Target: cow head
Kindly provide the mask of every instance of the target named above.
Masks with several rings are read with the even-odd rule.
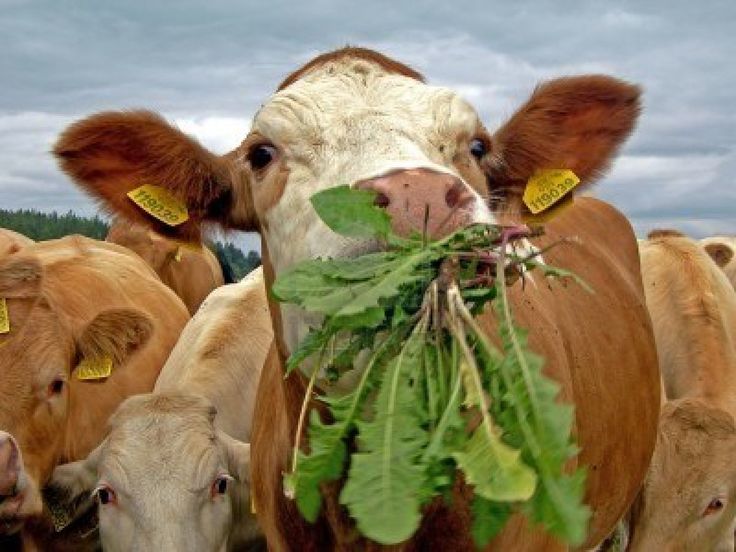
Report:
[[[237,149],[224,156],[214,155],[149,111],[102,113],[76,123],[64,132],[53,149],[64,171],[111,210],[184,238],[199,236],[199,224],[212,220],[227,227],[258,231],[262,234],[264,264],[268,280],[305,258],[351,256],[376,248],[376,244],[337,236],[320,221],[309,202],[310,195],[327,188],[345,184],[377,191],[377,204],[389,210],[396,232],[426,231],[436,237],[466,224],[518,217],[525,209],[520,200],[528,178],[539,168],[570,168],[587,184],[600,175],[633,127],[639,108],[639,88],[603,75],[557,79],[541,85],[515,115],[494,134],[487,132],[473,108],[450,89],[427,85],[418,73],[373,51],[350,47],[318,57],[287,78],[254,117],[251,132]],[[188,205],[190,220],[172,229],[154,221],[127,199],[126,192],[147,183],[165,187]],[[274,315],[275,329],[290,350],[305,330],[300,312],[285,309]]]
[[[696,399],[679,399],[664,406],[661,416],[657,443],[647,479],[635,506],[632,510],[630,550],[634,552],[656,550],[666,551],[687,550],[710,550],[716,552],[731,552],[734,548],[734,532],[736,520],[736,468],[733,462],[736,452],[736,427],[730,414]]]
[[[110,421],[110,435],[84,460],[60,466],[54,472],[51,485],[70,498],[93,490],[98,502],[101,538],[104,549],[114,551],[140,550],[219,551],[225,549],[233,524],[244,525],[247,514],[239,506],[248,505],[248,481],[250,466],[250,446],[234,439],[214,427],[215,409],[206,399],[196,395],[169,393],[136,395],[123,402]],[[251,537],[256,535],[255,523],[251,521]]]
[[[44,271],[39,261],[31,255],[18,253],[0,260],[0,296],[6,300],[11,322],[11,332],[0,336],[0,532],[11,532],[19,528],[24,517],[39,513],[41,509],[39,489],[48,478],[54,465],[67,454],[65,445],[66,425],[74,399],[73,372],[81,359],[108,356],[116,363],[121,363],[130,350],[145,343],[152,330],[152,323],[146,315],[131,309],[113,309],[103,311],[75,332],[70,322],[45,293],[43,287]]]
[[[120,218],[113,222],[104,241],[124,246],[138,254],[159,276],[168,264],[175,261],[180,244],[173,240],[167,239],[155,233],[145,226],[134,224]]]

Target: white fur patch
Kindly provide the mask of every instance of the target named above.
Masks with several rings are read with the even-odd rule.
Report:
[[[291,85],[275,94],[262,108],[254,119],[253,129],[275,144],[282,152],[289,171],[287,184],[279,202],[265,214],[267,228],[264,233],[274,270],[277,275],[302,260],[318,257],[351,256],[366,250],[366,243],[338,236],[319,220],[308,199],[316,192],[339,185],[354,185],[359,181],[380,176],[397,169],[429,169],[461,178],[451,163],[459,147],[466,147],[476,131],[478,118],[472,107],[451,90],[427,85],[407,77],[387,72],[375,63],[349,57],[333,61],[311,71]],[[288,307],[282,310],[286,344],[291,350],[307,331],[302,312]],[[475,198],[473,222],[493,222],[494,218],[484,200],[468,185]]]

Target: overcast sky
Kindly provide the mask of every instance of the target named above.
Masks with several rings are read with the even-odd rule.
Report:
[[[596,194],[624,210],[640,233],[657,226],[676,227],[697,236],[736,232],[736,6],[735,0],[600,2],[451,1],[413,2],[394,0],[380,2],[207,0],[26,1],[0,0],[0,207],[96,213],[96,208],[58,171],[48,151],[56,135],[70,122],[98,110],[141,107],[157,110],[219,153],[238,145],[248,130],[250,117],[286,74],[318,53],[348,44],[374,47],[420,70],[430,82],[455,88],[475,105],[489,128],[497,127],[524,100],[540,79],[589,72],[605,72],[637,82],[645,88],[644,113],[637,130],[607,178],[597,186]]]

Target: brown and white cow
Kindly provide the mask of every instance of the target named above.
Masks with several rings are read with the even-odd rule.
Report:
[[[238,283],[221,287],[211,293],[184,329],[158,379],[153,393],[128,398],[112,416],[110,434],[85,460],[57,467],[51,482],[72,498],[97,488],[101,542],[106,551],[153,551],[169,550],[200,552],[252,549],[258,545],[260,533],[250,507],[250,447],[253,412],[260,373],[273,338],[272,330],[261,269],[257,269]]]
[[[0,258],[16,252],[26,247],[35,243],[33,240],[21,234],[11,230],[3,228],[0,228]]]
[[[178,242],[156,233],[145,227],[122,219],[117,219],[111,226],[105,240],[127,247],[143,258],[155,271],[164,283],[168,286],[183,300],[189,311],[193,315],[210,292],[225,283],[222,270],[217,258],[208,247],[201,243],[201,238],[193,244]]]
[[[159,372],[188,318],[184,305],[138,256],[122,247],[78,236],[38,243],[0,260],[0,297],[5,299],[10,321],[10,331],[0,336],[0,533],[14,532],[21,527],[25,518],[41,513],[42,502],[39,490],[46,482],[57,464],[85,457],[104,438],[108,417],[126,396],[152,390]],[[112,374],[104,380],[81,380],[77,378],[80,360],[106,358],[112,359]]]
[[[705,238],[700,240],[700,244],[706,251],[717,265],[722,268],[734,288],[736,289],[736,237],[730,236],[716,236]]]
[[[640,246],[642,270],[647,302],[653,325],[667,401],[662,411],[656,448],[649,473],[631,517],[631,550],[638,552],[654,550],[668,551],[685,550],[733,551],[736,517],[736,425],[736,292],[723,274],[696,242],[680,234],[655,232]]]
[[[486,131],[473,108],[450,89],[426,85],[419,73],[369,49],[347,48],[318,57],[287,78],[254,117],[251,133],[235,151],[223,156],[214,155],[156,115],[145,111],[100,113],[70,126],[53,149],[65,172],[113,211],[179,237],[198,237],[201,223],[214,220],[226,227],[260,231],[266,284],[298,262],[316,257],[348,257],[376,249],[380,244],[338,236],[320,221],[308,200],[313,193],[342,183],[376,190],[399,233],[412,228],[440,235],[467,223],[518,220],[527,212],[519,200],[528,179],[538,168],[569,168],[586,184],[602,174],[636,122],[640,93],[637,87],[603,75],[561,78],[541,85],[513,117],[493,134]],[[546,261],[575,271],[597,290],[593,295],[574,285],[541,281],[511,292],[518,323],[530,329],[530,345],[547,359],[546,372],[562,384],[562,398],[576,405],[576,432],[581,451],[577,461],[588,468],[586,500],[593,510],[587,545],[599,543],[629,507],[643,479],[654,447],[659,406],[659,379],[654,342],[643,294],[636,241],[629,223],[616,210],[598,200],[582,198],[547,225],[547,235],[535,242],[538,247],[568,236],[579,236],[581,241],[548,252]],[[280,550],[313,550],[374,548],[357,534],[338,501],[339,484],[326,487],[323,514],[313,526],[304,521],[282,490],[282,475],[287,465],[306,381],[298,374],[284,380],[283,363],[311,322],[299,309],[270,303],[275,338],[258,389],[252,444],[252,476],[258,516],[271,547]],[[452,505],[438,500],[425,509],[420,530],[400,548],[407,550],[473,550],[466,488],[458,481]],[[191,220],[173,229],[150,219],[128,202],[125,193],[146,182],[165,187],[187,204]],[[517,515],[489,547],[495,550],[560,550],[564,547]],[[478,321],[493,334],[495,318],[487,312]]]

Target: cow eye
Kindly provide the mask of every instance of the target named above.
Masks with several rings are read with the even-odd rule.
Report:
[[[211,496],[214,497],[219,495],[223,495],[227,493],[229,483],[235,479],[231,476],[226,474],[222,474],[217,477],[212,484],[211,491]]]
[[[116,503],[116,495],[114,491],[110,486],[105,484],[101,484],[92,492],[95,497],[100,505],[111,505]]]
[[[276,156],[276,149],[273,145],[267,144],[262,144],[256,146],[251,149],[247,156],[249,162],[254,170],[261,170],[270,164]]]
[[[488,149],[486,144],[482,139],[476,138],[470,141],[470,153],[478,159],[482,158],[487,153]]]
[[[65,382],[61,377],[57,377],[48,385],[48,396],[53,396],[61,394],[64,388]]]
[[[713,498],[707,506],[703,512],[703,516],[707,516],[718,512],[722,510],[724,506],[724,501],[720,498]]]

